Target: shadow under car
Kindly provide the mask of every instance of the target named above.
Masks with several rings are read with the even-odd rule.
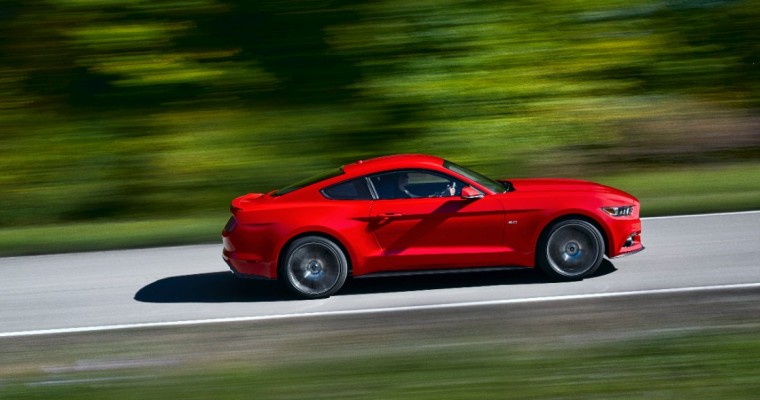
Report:
[[[227,271],[175,276],[160,279],[143,287],[135,294],[134,299],[141,302],[160,303],[215,303],[238,302],[267,302],[301,300],[289,292],[276,281],[270,280],[240,279]],[[516,269],[493,270],[484,272],[468,272],[466,269],[448,273],[402,276],[367,277],[350,279],[344,287],[334,296],[364,294],[402,292],[472,287],[483,287],[501,285],[545,284],[550,282],[535,269]],[[614,272],[617,268],[606,258],[591,279]]]

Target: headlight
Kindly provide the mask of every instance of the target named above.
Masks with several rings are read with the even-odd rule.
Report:
[[[602,207],[601,209],[610,215],[615,217],[630,216],[633,212],[634,206],[612,206],[608,207]]]

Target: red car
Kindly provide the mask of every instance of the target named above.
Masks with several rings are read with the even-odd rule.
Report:
[[[222,232],[224,245],[223,258],[237,276],[279,279],[298,295],[309,298],[327,297],[337,292],[348,277],[431,272],[449,269],[479,269],[508,266],[537,267],[555,281],[578,280],[593,274],[606,256],[610,258],[642,251],[638,200],[625,192],[591,182],[562,179],[518,179],[494,181],[476,172],[440,158],[426,155],[394,155],[356,162],[267,194],[251,193],[234,199],[231,206],[232,216]]]

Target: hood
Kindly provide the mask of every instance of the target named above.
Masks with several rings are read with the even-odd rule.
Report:
[[[512,179],[499,182],[508,182],[511,187],[510,191],[521,192],[541,192],[545,193],[569,191],[573,192],[602,193],[616,197],[623,201],[638,204],[638,199],[630,194],[615,188],[588,181],[569,179],[537,178],[539,179]]]
[[[567,191],[582,191],[621,192],[616,189],[592,182],[580,180],[568,179],[539,178],[537,179],[511,179],[507,181],[511,184],[514,190],[520,192],[544,192]]]

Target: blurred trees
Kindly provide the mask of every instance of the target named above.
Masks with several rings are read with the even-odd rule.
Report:
[[[760,79],[759,4],[755,1],[672,0],[650,1],[400,1],[357,2],[204,0],[137,1],[99,0],[4,0],[0,2],[0,156],[0,223],[6,225],[110,217],[134,218],[223,209],[231,196],[245,192],[270,190],[329,165],[392,152],[424,152],[448,157],[495,175],[586,175],[635,167],[758,159]]]

